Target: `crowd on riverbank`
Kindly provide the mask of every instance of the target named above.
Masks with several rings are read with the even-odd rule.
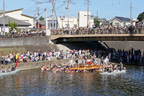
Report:
[[[19,63],[27,63],[32,62],[45,61],[49,61],[59,59],[71,59],[69,58],[75,59],[80,58],[78,59],[82,58],[81,59],[85,57],[88,58],[95,57],[92,59],[99,58],[101,59],[101,62],[103,62],[103,59],[107,57],[109,61],[121,62],[126,63],[136,63],[136,64],[140,63],[144,63],[144,52],[139,51],[141,50],[136,50],[132,49],[128,51],[120,50],[110,49],[100,50],[94,49],[88,50],[90,49],[84,50],[85,49],[75,50],[76,49],[69,51],[67,50],[65,53],[63,50],[59,51],[51,51],[45,52],[47,51],[41,52],[29,52],[29,51],[25,53],[15,53],[11,52],[10,54],[3,55],[1,61],[2,65],[3,64],[15,63],[19,57]],[[94,64],[94,59],[93,62]]]

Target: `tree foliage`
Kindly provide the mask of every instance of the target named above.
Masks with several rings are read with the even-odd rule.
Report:
[[[137,19],[140,21],[144,20],[144,12],[140,13]]]
[[[17,23],[13,22],[9,22],[8,26],[10,27],[10,31],[14,31],[12,30],[14,29],[18,26]]]
[[[100,24],[99,20],[97,18],[95,19],[94,20],[95,27],[98,27]]]
[[[44,21],[44,17],[41,16],[39,19],[39,20]]]

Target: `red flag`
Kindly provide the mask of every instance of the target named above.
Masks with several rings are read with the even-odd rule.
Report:
[[[15,68],[16,68],[19,61],[19,56],[16,62]]]

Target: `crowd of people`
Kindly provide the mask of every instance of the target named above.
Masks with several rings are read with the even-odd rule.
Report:
[[[51,30],[52,33],[50,34],[54,35],[58,35],[62,34],[66,35],[75,35],[80,34],[78,35],[85,34],[141,34],[143,33],[143,29],[142,27],[130,26],[120,27],[122,26],[114,26],[108,25],[110,26],[99,26],[95,28],[88,28],[84,27],[76,28],[68,28],[70,29],[65,28],[63,29],[63,33],[62,33],[62,29]]]
[[[51,29],[51,35],[62,35],[60,34],[67,35],[75,35],[90,34],[142,34],[144,31],[143,27],[131,26],[127,26],[123,27],[119,26],[113,26],[110,25],[106,26],[99,26],[95,28],[79,27],[81,28],[71,28],[55,29]],[[27,37],[42,36],[46,36],[46,32],[47,31],[43,30],[32,29],[28,31],[24,31],[16,33],[12,32],[4,35],[0,35],[0,37],[1,39],[6,38],[14,38]]]
[[[14,53],[12,52],[8,55],[3,55],[2,58],[1,63],[4,64],[17,63],[15,62],[22,63],[26,63],[42,61],[49,61],[59,59],[70,59],[70,61],[66,64],[62,64],[58,66],[57,67],[54,63],[55,67],[53,65],[53,69],[54,73],[61,70],[68,72],[74,71],[75,72],[77,71],[75,70],[70,70],[71,67],[75,67],[80,66],[86,64],[87,60],[90,60],[91,62],[91,64],[102,66],[102,68],[101,69],[91,70],[90,71],[103,71],[103,67],[105,71],[106,70],[110,70],[108,71],[117,70],[121,70],[121,68],[116,66],[110,65],[108,63],[109,61],[113,62],[117,62],[117,63],[121,62],[122,64],[125,63],[130,63],[128,64],[135,63],[135,64],[142,63],[143,65],[144,61],[144,52],[139,51],[141,50],[136,50],[132,49],[128,51],[121,50],[109,49],[98,50],[96,49],[91,49],[83,50],[85,49],[75,50],[75,49],[70,51],[68,50],[64,52],[63,50],[59,51],[51,51],[45,52],[47,51],[39,52],[29,52],[29,51],[25,53]],[[48,70],[52,69],[52,67],[45,67],[44,70]],[[89,71],[90,70],[84,70],[81,72],[85,71]],[[100,59],[97,59],[98,58]],[[65,66],[62,66],[63,65]],[[105,66],[107,67],[104,67]]]
[[[15,38],[28,37],[42,36],[45,36],[46,34],[45,30],[32,30],[30,31],[24,31],[16,33],[13,32],[5,34],[6,35],[0,35],[0,39],[11,38]]]
[[[124,68],[122,63],[121,61],[120,66],[116,65],[111,65],[113,64],[107,65],[103,64],[99,65],[97,64],[87,65],[85,66],[89,67],[89,69],[85,67],[86,68],[82,67],[84,68],[81,67],[85,65],[80,64],[79,66],[76,64],[69,66],[71,65],[60,65],[62,64],[58,65],[53,65],[55,66],[50,65],[49,67],[43,66],[45,65],[41,66],[41,71],[45,71],[44,70],[48,71],[52,71],[54,73],[60,72],[71,73],[76,73],[91,72],[103,72],[101,73],[107,72],[111,72],[109,73],[114,72],[116,72],[126,70],[125,66]],[[91,67],[90,69],[90,66],[97,66],[97,68],[93,68]]]
[[[19,63],[27,63],[32,62],[45,61],[49,61],[57,59],[67,59],[71,58],[74,59],[78,58],[82,58],[86,56],[88,58],[95,57],[92,59],[99,58],[101,59],[101,62],[103,62],[103,59],[107,57],[109,61],[114,61],[126,63],[144,63],[144,51],[143,54],[140,50],[136,50],[132,49],[128,51],[120,50],[110,49],[106,49],[100,50],[92,49],[88,50],[90,49],[84,50],[85,49],[75,50],[75,49],[70,51],[68,50],[64,52],[63,50],[59,51],[51,51],[45,52],[47,51],[39,52],[29,52],[29,51],[25,53],[16,53],[12,52],[9,54],[4,55],[3,53],[1,61],[2,65],[3,64],[13,63],[16,62],[19,57]],[[94,59],[93,62],[94,64]]]
[[[4,67],[1,68],[1,72],[0,73],[8,73],[16,70],[16,67],[14,65],[11,69],[10,65],[5,71]]]
[[[114,60],[117,61],[117,60],[121,62],[128,63],[133,63],[137,64],[140,63],[144,63],[144,52],[141,52],[141,50],[136,50],[132,49],[128,51],[121,50],[117,50],[117,51],[113,49],[112,52],[109,53],[108,56],[110,60]],[[112,55],[112,59],[111,57]]]

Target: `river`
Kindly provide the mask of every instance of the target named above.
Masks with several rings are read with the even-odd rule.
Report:
[[[144,70],[143,66],[126,66],[127,68],[127,72],[122,74],[112,75],[101,75],[98,73],[73,73],[75,74],[69,73],[58,73],[54,74],[51,72],[46,72],[48,71],[41,72],[41,70],[39,69],[30,70],[22,71],[14,75],[4,76],[0,76],[0,96],[126,96],[130,95],[137,96],[144,96]]]

